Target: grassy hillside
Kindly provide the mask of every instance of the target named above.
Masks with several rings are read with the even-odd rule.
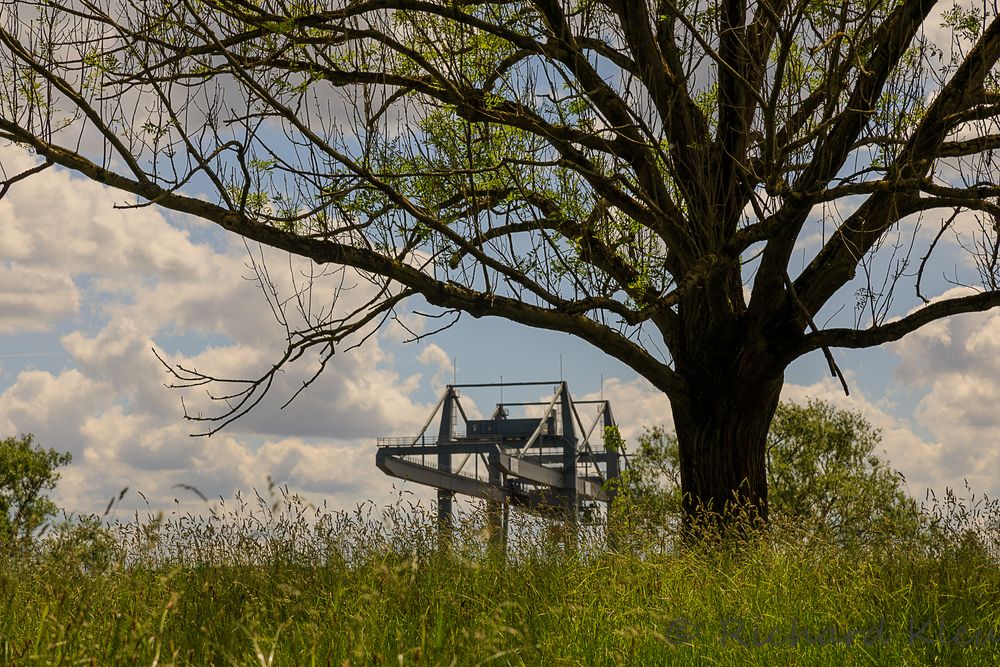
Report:
[[[1000,664],[1000,575],[995,552],[996,516],[972,520],[959,504],[947,508],[932,536],[879,546],[829,544],[803,526],[781,526],[740,544],[677,546],[669,536],[623,545],[615,553],[602,546],[599,530],[587,536],[590,547],[569,549],[565,537],[536,523],[519,526],[507,558],[485,546],[481,517],[468,516],[445,549],[439,548],[430,518],[418,508],[362,508],[350,515],[308,507],[294,497],[220,505],[208,516],[148,516],[112,526],[110,538],[90,524],[53,536],[32,552],[7,556],[0,565],[0,659],[4,664],[481,665],[667,665]]]

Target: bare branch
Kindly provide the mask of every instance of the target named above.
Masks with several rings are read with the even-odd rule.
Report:
[[[950,316],[985,311],[1000,305],[1000,291],[989,291],[967,296],[945,299],[933,302],[902,318],[889,323],[861,330],[840,328],[824,330],[806,335],[792,353],[798,356],[823,347],[866,348],[873,347],[896,341],[927,324]]]

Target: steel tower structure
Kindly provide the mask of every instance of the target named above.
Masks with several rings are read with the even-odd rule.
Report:
[[[542,513],[554,513],[576,523],[586,503],[613,501],[614,485],[605,484],[608,480],[618,478],[624,462],[623,453],[604,448],[604,428],[616,425],[608,400],[573,401],[565,381],[458,384],[449,385],[419,434],[411,437],[379,438],[375,464],[388,475],[436,488],[438,518],[442,527],[451,525],[455,493],[486,499],[492,535],[505,540],[507,508],[511,505]],[[502,387],[555,386],[548,402],[498,402],[490,419],[478,420],[469,419],[461,403],[460,389]],[[509,407],[542,407],[541,417],[509,418]],[[586,427],[577,406],[586,404],[599,406],[595,420]],[[435,418],[440,414],[436,436],[427,434]],[[594,433],[600,423],[600,435]]]

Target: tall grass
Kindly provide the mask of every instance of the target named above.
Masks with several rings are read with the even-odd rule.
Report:
[[[600,529],[583,528],[578,542],[538,521],[517,524],[507,554],[489,545],[481,512],[465,516],[447,541],[439,541],[433,516],[418,505],[362,506],[350,514],[313,507],[291,494],[223,502],[203,516],[147,514],[102,530],[91,519],[52,536],[32,552],[0,560],[0,661],[6,664],[369,665],[577,664],[581,665],[1000,664],[1000,572],[997,560],[997,506],[949,495],[927,508],[928,528],[919,538],[836,543],[810,527],[781,522],[740,542],[682,544],[669,538],[620,540],[615,551],[605,547]]]

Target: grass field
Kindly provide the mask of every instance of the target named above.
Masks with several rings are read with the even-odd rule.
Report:
[[[952,507],[933,540],[911,540],[889,546],[835,545],[800,527],[784,526],[739,543],[678,546],[668,538],[626,544],[613,551],[604,547],[599,529],[586,534],[588,548],[566,548],[566,539],[536,524],[519,526],[506,557],[485,545],[478,515],[467,517],[444,549],[439,546],[430,517],[418,508],[364,506],[352,514],[328,512],[279,494],[276,501],[261,498],[218,505],[209,516],[148,516],[113,525],[109,537],[92,523],[49,539],[33,551],[5,558],[0,565],[0,658],[4,664],[140,665],[479,665],[842,665],[1000,665],[1000,573],[996,558],[995,523],[975,523]]]

